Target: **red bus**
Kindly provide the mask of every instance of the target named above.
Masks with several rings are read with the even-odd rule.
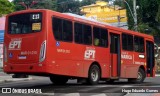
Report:
[[[4,42],[4,72],[8,73],[17,74],[38,75],[45,76],[49,76],[51,81],[55,84],[65,84],[69,79],[74,78],[79,80],[84,79],[91,84],[97,84],[99,80],[105,80],[109,82],[112,82],[119,79],[126,79],[130,82],[142,83],[146,77],[155,77],[154,62],[154,40],[152,36],[132,31],[114,27],[103,23],[91,20],[74,15],[60,13],[49,10],[38,9],[36,10],[26,10],[13,13],[9,14],[6,19],[5,35]]]

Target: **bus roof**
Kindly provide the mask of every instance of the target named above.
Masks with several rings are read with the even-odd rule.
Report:
[[[103,25],[108,29],[115,30],[119,30],[120,32],[124,32],[130,34],[141,36],[147,37],[148,38],[152,38],[153,40],[153,36],[146,34],[134,31],[130,30],[128,30],[121,28],[113,26],[108,23],[101,22],[93,19],[82,16],[76,14],[68,13],[62,13],[70,16],[71,16],[75,18],[77,18],[89,21],[92,23],[93,22],[98,24],[99,26],[99,24]]]

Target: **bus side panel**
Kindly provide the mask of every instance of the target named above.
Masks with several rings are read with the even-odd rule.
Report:
[[[96,61],[100,64],[101,70],[101,76],[102,78],[106,78],[110,77],[110,61],[111,63],[109,56],[110,58],[110,53],[109,55],[110,51],[109,48],[97,47],[95,47],[96,51],[95,56],[95,61]]]
[[[46,64],[47,68],[45,69],[47,69],[47,73],[51,73],[51,74],[55,73],[56,68],[55,65],[56,67],[55,63],[57,63],[56,60],[56,54],[55,56],[56,50],[55,49],[56,43],[53,36],[52,25],[52,19],[51,12],[47,12],[47,18],[49,18],[45,21],[48,22],[46,24],[47,30],[46,35],[47,33],[47,43],[46,58]]]
[[[48,65],[49,73],[63,75],[71,76],[82,77],[88,77],[88,73],[90,65],[95,61],[101,61],[97,63],[101,64],[100,65],[102,73],[102,77],[104,78],[109,77],[109,62],[110,60],[108,59],[109,53],[106,48],[104,49],[100,48],[88,47],[84,45],[70,43],[62,42],[54,41],[55,40],[51,39],[52,37],[48,39],[49,46],[48,47],[48,62],[49,60]],[[93,50],[94,49],[95,51],[94,58],[91,57],[93,57],[91,53],[91,55],[89,58],[85,57],[87,50],[91,50],[89,49]],[[59,43],[59,46],[55,45],[57,44],[57,42]]]
[[[126,66],[126,78],[137,78],[137,74],[138,72],[139,66],[135,65],[128,65],[130,66]]]
[[[83,59],[84,55],[83,52],[78,50],[79,49],[83,50],[84,49],[77,45],[76,45],[71,42],[65,42],[57,41],[55,40],[53,34],[51,29],[48,34],[48,44],[47,55],[48,53],[47,58],[47,63],[48,63],[47,65],[48,73],[60,75],[73,76],[84,77],[83,64],[85,63]],[[77,58],[77,59],[74,58],[78,57]],[[80,55],[77,54],[82,54]]]
[[[47,68],[49,68],[49,72],[53,73],[51,74],[63,75],[70,76],[83,77],[87,77],[88,72],[88,68],[92,62],[93,61],[89,61],[85,60],[84,59],[85,46],[79,45],[80,44],[75,44],[63,42],[59,42],[60,43],[60,45],[58,48],[55,44],[56,44],[56,42],[58,42],[59,41],[53,41],[55,42],[52,46],[56,46],[57,47],[50,47],[50,52],[47,54],[51,54],[49,56],[49,60],[50,64],[49,62],[50,67]],[[84,70],[87,69],[87,71]],[[78,50],[79,49],[81,50]],[[53,56],[54,55],[56,56]]]
[[[137,71],[139,67],[140,66],[135,65],[134,62],[135,59],[134,52],[127,51],[123,51],[122,49],[121,58],[121,66],[122,64],[121,69],[121,78],[136,78],[137,76],[137,72],[139,71]]]
[[[93,64],[98,63],[100,67],[101,71],[101,75],[103,79],[104,78],[109,77],[109,61],[110,63],[109,56],[109,50],[107,48],[97,47],[82,45],[78,44],[74,44],[73,47],[72,51],[74,51],[72,56],[73,62],[74,60],[77,66],[78,66],[77,69],[77,76],[80,77],[78,76],[83,77],[88,77],[89,67],[90,69],[91,64]],[[82,72],[83,69],[83,74]],[[78,49],[80,50],[77,50]],[[91,54],[88,54],[89,53]]]

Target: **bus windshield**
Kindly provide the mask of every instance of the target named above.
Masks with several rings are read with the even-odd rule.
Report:
[[[29,33],[40,32],[42,28],[42,13],[25,13],[23,14],[13,15],[9,17],[9,25],[8,34],[25,34]]]

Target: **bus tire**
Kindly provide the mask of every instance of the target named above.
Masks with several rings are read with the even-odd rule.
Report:
[[[63,85],[67,83],[68,82],[68,78],[67,77],[59,76],[50,76],[50,79],[53,84],[59,85]]]
[[[138,72],[138,77],[136,78],[130,78],[129,77],[128,82],[135,83],[140,83],[138,84],[143,83],[144,79],[146,78],[146,75],[144,70],[140,68]]]
[[[92,65],[89,70],[88,78],[87,83],[93,85],[98,84],[98,83],[100,79],[100,68],[96,65]]]

